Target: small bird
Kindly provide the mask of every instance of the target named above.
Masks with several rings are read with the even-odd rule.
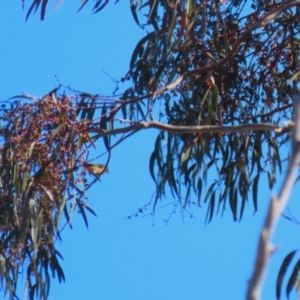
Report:
[[[86,164],[85,166],[88,171],[89,172],[94,175],[97,176],[99,176],[105,173],[108,173],[108,167],[105,166],[107,165],[101,164]]]

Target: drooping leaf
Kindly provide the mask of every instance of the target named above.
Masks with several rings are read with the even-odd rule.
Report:
[[[62,129],[64,128],[65,124],[63,123],[59,125],[52,134],[52,139],[56,137],[55,136],[59,134]]]
[[[96,217],[97,217],[97,215],[95,211],[89,206],[86,204],[84,204],[84,208],[86,209]]]
[[[214,213],[215,201],[215,195],[216,191],[213,191],[212,195],[211,196],[207,212],[205,222],[205,224],[209,224],[212,219]]]
[[[199,208],[201,206],[201,202],[199,201],[201,201],[202,189],[202,180],[199,176],[198,178],[198,182],[197,187],[198,187],[197,196],[198,204]]]
[[[79,209],[80,213],[81,214],[85,224],[88,229],[88,222],[84,208],[84,205],[77,199],[76,198],[77,205]]]
[[[238,191],[236,187],[232,186],[230,189],[229,196],[229,201],[230,207],[233,217],[234,221],[238,220],[237,219],[237,204],[238,206],[237,199],[237,193]]]
[[[42,0],[43,2],[42,1],[41,12],[41,19],[43,22],[45,15],[46,9],[47,3],[48,5],[48,0]]]
[[[173,195],[173,198],[175,195],[179,198],[180,197],[179,194],[177,187],[177,186],[174,173],[174,171],[175,173],[174,168],[172,164],[171,165],[169,168],[169,173],[168,171],[169,177],[168,175],[168,180],[171,190],[171,191]],[[174,196],[173,190],[175,193],[175,194]]]
[[[155,35],[155,32],[150,32],[150,33],[139,41],[134,50],[131,58],[130,65],[130,69],[133,69],[136,62],[138,56],[141,56],[144,50],[145,44],[147,42],[150,40],[152,40]]]
[[[181,156],[181,161],[182,165],[184,163],[189,159],[191,151],[191,146],[187,147],[189,148],[183,150]]]
[[[154,150],[151,155],[150,157],[149,164],[149,171],[152,178],[155,183],[157,183],[155,178],[154,171],[154,167],[156,159],[156,151]]]
[[[205,203],[213,191],[214,188],[216,184],[216,182],[215,182],[211,184],[206,193],[204,200]]]
[[[57,274],[58,279],[59,283],[62,283],[60,282],[65,281],[65,276],[63,270],[60,265],[57,259],[55,254],[52,254],[51,258],[50,259],[50,267],[52,271],[52,277],[55,278],[55,274]]]
[[[258,205],[257,199],[258,189],[258,185],[260,176],[259,172],[255,177],[253,181],[252,189],[253,203],[255,212],[257,211]]]
[[[276,287],[276,296],[277,300],[281,299],[281,290],[284,277],[286,273],[287,269],[291,262],[295,254],[298,250],[293,250],[295,251],[290,252],[285,258],[282,263],[279,271],[277,276]]]
[[[298,276],[300,269],[300,258],[295,265],[291,275],[288,281],[286,289],[286,295],[288,299],[289,297],[289,295],[292,290],[294,287],[297,281]]]
[[[268,181],[270,190],[272,189],[275,181],[275,175],[274,173],[270,173],[269,170],[267,173],[268,177]]]
[[[100,128],[106,130],[107,128],[107,109],[105,105],[104,105],[102,109],[101,113]],[[108,152],[109,151],[110,151],[109,139],[107,135],[106,135],[104,136],[103,137],[103,141],[105,146]]]
[[[133,2],[135,1],[133,0],[131,0],[131,3],[130,8],[134,19],[138,26],[139,24],[140,26],[139,21],[137,15],[137,4]]]
[[[93,12],[95,14],[101,11],[109,2],[109,0],[104,0],[105,2],[101,5],[99,5],[100,3],[96,6],[99,8],[95,9],[95,5],[94,7]],[[99,1],[97,2],[101,2],[103,1]]]
[[[86,4],[87,4],[88,0],[82,0],[82,4],[81,5],[77,11],[78,14]]]
[[[41,0],[33,0],[33,1],[27,13],[26,17],[26,21],[27,21],[30,15],[33,10],[34,9],[35,9],[35,13],[38,8],[41,2]]]

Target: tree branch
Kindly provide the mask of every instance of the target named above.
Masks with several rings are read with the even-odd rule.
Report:
[[[261,290],[267,267],[267,264],[273,248],[269,243],[279,218],[285,207],[288,201],[295,182],[295,172],[300,152],[300,93],[298,92],[290,95],[293,101],[294,109],[294,125],[292,140],[292,151],[287,172],[281,189],[278,198],[271,196],[270,204],[263,227],[260,234],[253,273],[248,286],[246,297],[247,300],[256,300],[261,299]]]
[[[151,121],[147,122],[142,122],[136,123],[130,126],[115,129],[111,130],[106,130],[98,128],[92,128],[88,129],[89,132],[98,133],[100,137],[111,135],[115,135],[137,130],[144,129],[149,129],[153,128],[165,131],[172,133],[231,133],[243,132],[256,131],[270,131],[281,132],[283,127],[277,125],[262,123],[247,124],[232,126],[225,126],[203,125],[187,126],[175,125],[171,125],[162,123],[155,121]],[[129,121],[123,120],[122,122],[131,122]]]

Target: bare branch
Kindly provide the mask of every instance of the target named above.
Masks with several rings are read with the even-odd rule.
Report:
[[[277,125],[262,123],[248,124],[232,126],[223,126],[205,125],[191,126],[171,125],[162,123],[155,121],[150,121],[148,122],[144,122],[136,123],[133,125],[121,128],[111,130],[107,130],[96,128],[92,128],[88,129],[89,132],[98,133],[99,137],[111,135],[115,135],[132,131],[143,129],[149,129],[153,128],[165,131],[172,133],[235,133],[239,132],[260,131],[271,131],[280,132],[282,128]],[[132,122],[124,120],[123,122]]]
[[[291,97],[293,101],[294,109],[294,127],[292,139],[292,151],[287,172],[281,189],[278,197],[271,196],[270,204],[260,236],[256,256],[255,264],[252,276],[249,282],[246,298],[248,300],[256,300],[260,299],[261,291],[262,286],[267,267],[267,264],[273,248],[269,243],[276,226],[279,217],[283,211],[288,201],[295,182],[295,172],[300,151],[300,92],[291,94]]]

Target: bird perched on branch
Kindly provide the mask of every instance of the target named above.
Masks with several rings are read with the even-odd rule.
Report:
[[[108,167],[106,165],[102,164],[85,164],[85,168],[89,171],[88,172],[96,176],[99,176],[105,173],[108,173]]]

